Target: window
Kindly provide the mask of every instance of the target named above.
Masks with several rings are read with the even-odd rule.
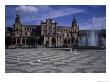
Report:
[[[25,33],[25,36],[27,36],[27,33]]]
[[[55,28],[52,29],[55,30]]]
[[[18,32],[17,33],[18,35]]]
[[[22,39],[22,43],[25,43],[25,39]]]
[[[31,27],[30,30],[31,32]]]
[[[66,35],[69,37],[69,34]]]
[[[67,28],[66,31],[67,33]]]
[[[65,31],[66,33],[66,29],[64,29]]]
[[[29,31],[29,28],[26,29]]]

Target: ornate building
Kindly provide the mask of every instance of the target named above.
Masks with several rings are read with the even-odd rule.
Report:
[[[51,19],[46,19],[45,21],[41,21],[41,24],[39,25],[24,25],[22,24],[20,19],[20,15],[16,15],[15,22],[11,28],[9,29],[6,28],[6,39],[5,41],[7,46],[14,45],[19,47],[22,46],[30,46],[39,47],[37,46],[42,47],[68,47],[73,46],[71,47],[82,46],[87,46],[92,42],[88,42],[91,35],[89,36],[87,35],[91,32],[90,31],[86,30],[85,31],[83,30],[79,30],[79,27],[76,20],[75,15],[74,17],[71,24],[71,27],[58,26],[58,24],[54,21]],[[101,31],[95,31],[97,33]],[[99,35],[98,33],[97,35]],[[97,41],[98,43],[98,40]]]
[[[58,26],[56,22],[51,19],[46,19],[46,21],[42,21],[40,25],[23,25],[20,20],[20,15],[16,15],[15,22],[15,24],[13,24],[12,31],[11,35],[10,35],[12,43],[11,41],[11,44],[14,45],[18,46],[23,45],[28,45],[30,40],[30,44],[48,47],[53,47],[66,46],[70,44],[70,43],[74,45],[78,45],[78,38],[79,26],[78,28],[77,23],[75,17],[73,19],[72,24],[70,29],[70,27],[66,27]]]
[[[78,42],[75,42],[74,40],[78,41],[78,32],[79,28],[77,27],[77,23],[75,17],[74,18],[72,23],[72,27],[71,28],[67,27],[57,26],[57,23],[54,21],[50,19],[45,20],[47,21],[42,21],[41,24],[41,37],[42,35],[44,39],[43,43],[44,41],[44,46],[46,43],[46,46],[52,47],[65,46],[70,44],[70,41],[72,41],[71,43],[73,44],[74,43],[78,45]]]

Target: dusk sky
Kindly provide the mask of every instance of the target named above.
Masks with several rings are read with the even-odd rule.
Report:
[[[72,20],[75,15],[77,20],[80,30],[81,29],[90,29],[91,27],[91,21],[93,18],[93,16],[96,22],[97,20],[98,27],[97,25],[93,28],[105,28],[106,26],[106,6],[104,5],[88,5],[90,6],[86,5],[42,5],[44,6],[40,5],[15,5],[17,6],[11,5],[7,5],[5,8],[5,25],[7,26],[11,26],[14,22],[15,17],[17,12],[18,12],[18,10],[21,17],[21,23],[27,25],[33,25],[40,24],[41,21],[46,19],[51,18],[58,23],[58,26],[71,26]]]

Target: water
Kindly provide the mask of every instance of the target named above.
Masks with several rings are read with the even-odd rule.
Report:
[[[92,29],[89,33],[88,38],[88,46],[98,46],[98,34],[93,30]]]
[[[83,36],[80,40],[80,44],[79,42],[80,46],[86,46],[87,41],[86,36]]]
[[[94,30],[88,30],[86,33],[86,35],[81,37],[79,45],[80,43],[80,46],[98,46],[98,32]]]

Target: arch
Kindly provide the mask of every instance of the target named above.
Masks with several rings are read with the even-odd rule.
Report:
[[[22,43],[25,44],[25,39],[22,39]]]
[[[64,47],[68,47],[68,40],[66,39],[64,39],[64,45],[63,43]]]
[[[35,44],[37,45],[38,44],[38,40],[36,38],[35,40]]]
[[[52,47],[56,47],[56,40],[54,36],[51,40]]]
[[[71,44],[75,43],[74,42],[74,38],[71,39]]]
[[[64,44],[68,43],[67,42],[67,39],[64,39]]]
[[[20,38],[17,39],[17,44],[20,44]]]
[[[72,43],[71,42],[69,38],[68,40],[68,44]]]
[[[28,38],[26,38],[26,44],[28,44]]]
[[[42,43],[41,39],[38,39],[38,45],[41,45]]]
[[[44,40],[44,38],[42,37],[40,37],[37,42],[38,42],[38,45],[42,45]]]

